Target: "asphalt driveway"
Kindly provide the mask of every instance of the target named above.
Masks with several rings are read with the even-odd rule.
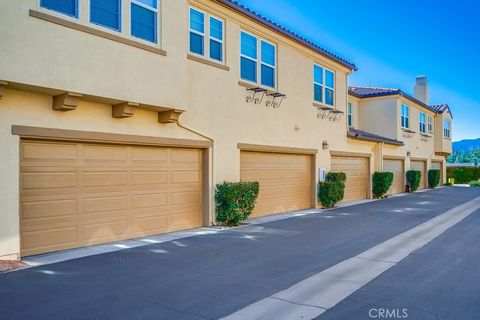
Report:
[[[215,234],[193,237],[166,243],[151,245],[68,261],[4,274],[0,274],[0,316],[5,319],[218,319],[274,293],[284,289],[310,276],[374,246],[431,218],[480,195],[480,190],[471,188],[445,188],[432,191],[344,208],[340,208],[321,214],[314,214],[257,225],[248,226]]]

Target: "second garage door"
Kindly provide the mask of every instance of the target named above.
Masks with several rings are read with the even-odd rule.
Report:
[[[436,162],[432,162],[432,169],[435,169],[440,170],[440,180],[439,184],[442,185],[443,185],[443,164],[442,162],[438,162],[434,161]]]
[[[345,172],[347,176],[344,201],[349,201],[362,200],[368,198],[369,176],[369,158],[351,157],[332,157],[331,170],[333,172]]]
[[[394,175],[392,184],[387,193],[388,194],[394,194],[404,192],[404,187],[405,183],[404,182],[405,178],[404,169],[404,164],[403,160],[391,159],[384,159],[383,164],[383,171],[388,172],[392,172]]]
[[[425,189],[426,187],[426,183],[427,179],[426,174],[426,162],[424,161],[411,161],[411,170],[414,170],[421,171],[421,179],[419,187],[419,189]]]
[[[21,214],[20,218],[21,238],[21,252],[24,256],[149,235],[201,226],[203,222],[202,213],[202,151],[198,149],[189,149],[116,145],[50,141],[23,140],[21,144],[20,176],[21,188]]]
[[[312,189],[312,156],[310,155],[241,151],[241,169],[240,176],[242,181],[258,181],[260,184],[260,191],[255,208],[251,216],[256,217],[276,213],[309,208],[313,206],[311,197]]]

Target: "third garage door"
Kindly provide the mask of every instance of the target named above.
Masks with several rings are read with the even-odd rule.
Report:
[[[21,252],[24,256],[149,235],[201,226],[203,222],[202,211],[202,151],[198,149],[189,149],[98,144],[73,142],[23,140],[21,144],[20,176],[21,186]]]
[[[258,181],[260,184],[260,190],[258,199],[254,210],[251,216],[256,217],[276,213],[309,208],[312,207],[311,193],[312,165],[312,155],[272,153],[264,152],[241,151],[241,170],[240,175],[242,181]]]
[[[419,189],[425,189],[426,187],[426,180],[427,182],[426,173],[426,162],[424,161],[411,161],[411,170],[421,171],[421,179],[419,187]]]
[[[344,201],[362,200],[368,198],[369,174],[369,158],[351,157],[332,157],[331,172],[345,172],[347,176]]]
[[[405,177],[404,170],[404,161],[395,159],[384,159],[383,166],[383,172],[392,172],[394,175],[392,184],[387,193],[388,194],[394,194],[404,192],[404,181]]]

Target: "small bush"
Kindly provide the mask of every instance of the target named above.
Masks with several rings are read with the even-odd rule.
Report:
[[[448,182],[444,183],[444,186],[452,186],[452,183],[451,182]]]
[[[480,179],[480,167],[479,166],[475,167],[447,167],[447,181],[450,177],[455,179],[455,183],[461,184],[468,183],[471,181],[475,181]]]
[[[319,183],[319,187],[318,198],[324,208],[331,208],[335,206],[339,202],[343,199],[344,195],[345,184],[343,182],[335,181],[327,181]]]
[[[373,194],[375,198],[384,198],[388,190],[392,184],[394,176],[392,172],[375,172],[373,175]]]
[[[346,173],[342,172],[328,172],[325,178],[326,181],[336,182],[340,182],[344,184],[345,184],[346,180]]]
[[[217,221],[227,225],[237,225],[241,222],[247,219],[253,210],[259,193],[259,182],[239,182],[231,183],[225,182],[221,184],[217,184],[215,196],[217,215]]]
[[[433,188],[432,189],[438,186],[440,182],[440,179],[441,173],[439,169],[432,169],[428,171],[428,180],[429,188]]]
[[[480,180],[474,180],[476,181],[472,181],[469,183],[470,187],[480,187]]]
[[[406,172],[407,185],[408,187],[407,189],[412,191],[410,192],[412,192],[416,191],[419,187],[421,179],[421,171],[414,170],[410,170]]]

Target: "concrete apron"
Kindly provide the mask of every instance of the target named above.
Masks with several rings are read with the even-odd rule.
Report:
[[[372,280],[398,263],[416,250],[424,246],[480,208],[480,196],[466,203],[465,203],[388,240],[357,255],[312,276],[286,289],[248,306],[224,318],[229,320],[278,319],[312,319],[317,317],[340,302]]]

